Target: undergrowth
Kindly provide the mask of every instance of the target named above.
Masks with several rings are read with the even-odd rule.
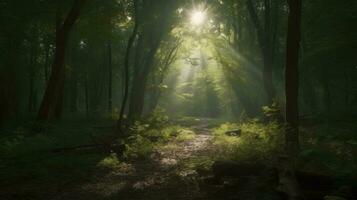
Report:
[[[351,178],[357,179],[357,138],[354,133],[357,131],[357,126],[354,124],[346,123],[340,124],[342,123],[335,124],[332,123],[328,124],[320,124],[313,126],[301,128],[302,142],[302,150],[299,156],[299,167],[306,170],[310,170],[322,172],[329,175],[339,177],[343,179],[347,178]]]
[[[261,161],[264,162],[269,162],[273,160],[273,157],[283,150],[281,148],[283,143],[282,130],[280,126],[275,122],[263,123],[256,120],[248,120],[247,122],[241,123],[226,123],[217,128],[213,130],[214,138],[214,144],[216,147],[217,154],[216,152],[217,159],[247,160],[251,160],[255,162]],[[236,130],[240,132],[240,136],[234,136],[226,135],[227,131],[231,131]]]
[[[142,158],[147,157],[156,149],[162,147],[170,141],[175,140],[180,142],[190,140],[195,137],[195,133],[183,127],[174,125],[160,126],[162,127],[156,128],[159,126],[152,126],[149,124],[145,124],[138,122],[132,128],[132,133],[130,137],[129,136],[125,142],[127,146],[125,154],[125,157],[130,158],[138,158],[138,157]]]

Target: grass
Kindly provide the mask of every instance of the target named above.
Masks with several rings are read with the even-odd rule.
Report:
[[[157,149],[159,148],[163,148],[169,141],[174,140],[180,142],[191,140],[195,138],[195,133],[188,129],[181,126],[173,125],[168,125],[157,128],[157,126],[152,126],[148,124],[137,123],[133,130],[132,134],[125,143],[127,144],[127,150],[125,153],[126,157],[131,158],[143,158],[147,157]]]
[[[188,141],[191,140],[195,139],[196,135],[193,131],[186,129],[181,129],[179,133],[176,137],[176,140],[180,142]]]
[[[323,124],[317,124],[311,127],[304,126],[300,127],[301,143],[301,151],[298,160],[298,168],[302,170],[332,176],[344,180],[357,180],[357,162],[356,158],[357,152],[357,139],[354,133],[357,131],[357,126],[351,123],[337,124],[330,123],[329,125]],[[284,129],[274,122],[268,123],[263,123],[256,120],[250,120],[240,123],[226,123],[222,124],[217,128],[213,130],[214,137],[213,142],[215,146],[215,160],[230,160],[260,162],[267,164],[273,164],[276,156],[284,153]],[[225,133],[226,131],[240,129],[241,133],[241,137],[227,136]]]
[[[218,158],[216,159],[244,160],[252,160],[257,161],[268,162],[272,161],[274,155],[281,151],[282,142],[283,142],[282,136],[282,132],[281,128],[277,124],[273,122],[266,124],[260,122],[256,120],[252,120],[242,123],[224,123],[219,127],[213,130],[214,136],[214,143]],[[229,136],[225,134],[228,131],[238,129],[241,131],[241,135],[239,137],[233,136]]]

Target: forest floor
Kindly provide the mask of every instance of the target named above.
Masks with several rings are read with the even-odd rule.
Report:
[[[123,157],[94,148],[57,153],[52,151],[55,148],[76,146],[93,142],[91,135],[97,137],[108,135],[112,132],[109,121],[97,122],[90,124],[86,121],[67,124],[59,124],[45,135],[31,135],[23,130],[27,127],[19,128],[14,131],[2,132],[6,135],[0,139],[0,200],[7,200],[119,200],[219,200],[282,199],[276,191],[275,182],[267,178],[270,174],[255,175],[244,178],[232,178],[224,179],[217,183],[212,168],[215,162],[219,159],[241,161],[248,157],[260,156],[266,147],[270,148],[271,139],[264,140],[265,136],[273,134],[276,130],[274,125],[261,124],[253,121],[245,124],[233,123],[226,123],[226,121],[206,119],[190,119],[183,121],[173,121],[166,127],[171,131],[167,138],[155,144],[155,137],[145,144],[145,138],[151,135],[150,129],[143,131],[143,138],[138,138],[136,148],[149,153],[144,156],[131,156]],[[338,146],[342,152],[348,152],[342,156],[336,158],[354,158],[351,148],[343,149],[347,144]],[[227,130],[233,130],[238,127],[242,129],[242,135],[238,137],[224,135]],[[315,151],[308,149],[306,159],[310,161],[319,161],[317,157],[310,158]],[[237,157],[225,157],[226,149]],[[327,165],[322,166],[312,162],[313,168],[321,166],[325,170]],[[230,171],[239,171],[244,174],[244,169],[239,168]],[[317,195],[323,196],[330,193],[323,191]],[[161,130],[155,133],[161,135],[166,132]],[[343,169],[355,170],[354,166]],[[172,130],[180,132],[172,135]],[[338,168],[337,172],[346,172]],[[331,149],[338,149],[335,144]],[[327,155],[328,161],[333,157]],[[153,143],[150,149],[145,148]],[[245,169],[249,172],[255,169]],[[332,159],[333,164],[338,162]],[[336,175],[336,170],[331,172]],[[319,154],[319,158],[325,158]],[[312,140],[310,135],[308,141]]]
[[[189,199],[214,199],[201,188],[200,182],[201,175],[196,170],[196,164],[204,165],[205,161],[209,161],[208,157],[213,153],[212,144],[212,133],[206,120],[202,120],[197,124],[188,127],[195,133],[194,137],[188,138],[180,141],[173,139],[164,145],[159,147],[146,159],[136,159],[123,164],[118,169],[102,174],[97,174],[95,179],[90,182],[63,192],[58,196],[52,200],[65,199],[105,199],[146,200],[154,199],[159,200],[180,199],[184,200]]]
[[[99,164],[111,158],[110,154],[93,149],[81,151],[72,151],[57,153],[53,153],[51,149],[69,146],[75,146],[92,142],[89,133],[99,136],[107,134],[112,131],[107,130],[108,122],[97,122],[88,126],[88,122],[72,122],[68,124],[59,124],[50,129],[56,130],[43,135],[31,135],[25,132],[26,126],[14,131],[20,136],[15,136],[13,131],[9,131],[8,136],[3,139],[2,151],[3,157],[0,156],[0,200],[37,200],[46,199],[59,200],[84,199],[88,200],[101,199],[118,199],[129,200],[143,199],[148,200],[153,199],[157,200],[172,199],[211,199],[202,186],[202,172],[205,176],[209,176],[207,171],[214,161],[210,157],[214,153],[212,143],[212,129],[219,124],[214,124],[208,119],[201,119],[189,124],[182,124],[181,128],[190,133],[182,138],[170,137],[168,141],[155,147],[149,156],[121,160],[109,169],[102,169]],[[181,123],[175,121],[175,126]]]

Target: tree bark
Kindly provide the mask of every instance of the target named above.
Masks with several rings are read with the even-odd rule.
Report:
[[[298,78],[299,54],[300,41],[301,35],[300,29],[301,23],[301,0],[288,0],[289,7],[290,11],[289,12],[288,24],[287,47],[286,67],[285,78],[285,82],[286,104],[286,144],[287,150],[290,154],[295,155],[298,153],[299,147],[299,121],[298,114],[299,116],[298,107],[298,91],[299,87]]]
[[[138,62],[134,64],[134,70],[133,85],[131,89],[130,101],[129,108],[128,117],[128,121],[129,125],[136,121],[140,119],[143,112],[145,94],[148,77],[151,71],[152,71],[153,63],[155,59],[155,55],[160,46],[162,40],[165,34],[169,33],[172,27],[172,19],[170,19],[173,11],[177,8],[178,4],[176,4],[177,1],[172,0],[168,0],[155,2],[147,0],[143,2],[142,6],[146,9],[143,16],[146,23],[142,27],[142,31],[139,38],[137,48],[137,54],[140,59],[137,59]],[[141,40],[143,43],[143,48],[138,48],[141,44]],[[156,15],[153,13],[157,13]]]
[[[111,42],[108,42],[108,111],[111,112],[112,110],[112,49]]]
[[[30,67],[29,74],[29,88],[28,105],[28,109],[29,113],[31,113],[35,111],[35,104],[36,106],[35,99],[35,80],[36,72],[35,74],[36,68],[36,59],[37,53],[35,45],[36,41],[33,41],[33,42],[31,45],[30,61],[29,66]]]
[[[44,76],[45,80],[46,85],[47,84],[49,79],[49,70],[50,66],[49,65],[50,61],[49,63],[50,57],[50,45],[49,38],[48,40],[46,36],[45,49],[45,56],[44,54],[45,59],[43,68],[45,77]]]
[[[149,102],[148,111],[147,113],[152,113],[156,108],[158,104],[159,100],[161,96],[162,90],[160,87],[164,81],[165,76],[169,68],[169,67],[175,60],[179,46],[181,45],[182,41],[177,41],[176,43],[163,58],[163,62],[158,63],[163,66],[159,75],[158,76],[160,77],[155,77],[155,75],[153,75],[155,80],[153,81],[155,85],[151,94],[151,101]]]
[[[56,32],[56,48],[54,57],[54,61],[52,65],[52,70],[41,105],[38,115],[38,121],[49,121],[54,119],[56,114],[56,110],[57,106],[60,102],[59,98],[61,98],[62,80],[64,78],[65,68],[64,63],[67,43],[70,31],[78,18],[81,10],[86,0],[74,0],[72,7],[64,22]]]
[[[248,11],[250,15],[255,28],[257,32],[258,42],[261,49],[262,54],[263,58],[263,69],[262,73],[264,86],[265,91],[267,95],[267,103],[269,104],[273,103],[273,100],[275,96],[275,89],[273,83],[273,62],[274,50],[272,36],[273,32],[271,30],[272,19],[271,12],[271,0],[264,0],[265,11],[264,12],[264,29],[260,22],[252,1],[253,0],[247,0],[247,5]]]
[[[136,120],[140,119],[141,116],[143,112],[144,104],[146,89],[146,85],[149,74],[152,68],[155,57],[155,55],[159,46],[161,40],[158,40],[151,48],[151,49],[147,56],[143,66],[143,70],[141,70],[134,76],[132,89],[131,90],[129,109],[128,122],[129,124],[133,124]]]
[[[74,56],[71,56],[70,61],[71,66],[71,70],[69,74],[70,84],[70,112],[74,113],[78,111],[78,71],[76,63],[75,65],[75,60]],[[75,49],[73,46],[72,52],[76,50]]]
[[[15,37],[8,36],[7,58],[4,66],[0,65],[1,68],[0,79],[0,126],[7,120],[12,117],[17,115],[18,111],[17,109],[18,107],[19,96],[17,92],[18,90],[18,80],[16,74],[16,70],[19,62],[16,56],[19,52],[19,49],[21,40],[20,40]]]
[[[135,15],[134,24],[134,28],[130,37],[128,41],[126,50],[124,68],[124,93],[122,101],[121,109],[120,110],[119,119],[117,124],[118,128],[122,133],[123,129],[122,131],[123,122],[124,114],[129,93],[129,74],[130,60],[131,50],[137,34],[138,30],[138,19],[137,6],[137,2],[138,1],[134,0],[134,17]]]
[[[88,80],[88,73],[86,73],[85,78],[84,88],[85,96],[85,109],[87,118],[89,118],[89,95]]]

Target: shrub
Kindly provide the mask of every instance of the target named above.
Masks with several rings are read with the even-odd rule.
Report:
[[[131,136],[127,139],[129,140],[125,154],[126,157],[145,157],[152,153],[154,148],[154,143],[147,138],[139,134],[138,134]]]
[[[120,167],[120,162],[118,158],[116,153],[112,153],[107,157],[106,157],[98,163],[98,166],[102,168],[114,170],[112,169],[116,169]]]
[[[145,121],[148,125],[149,123],[151,127],[156,128],[160,128],[165,126],[168,125],[169,121],[169,117],[166,115],[166,111],[165,110],[161,108],[156,108]]]
[[[164,126],[159,128],[155,128],[148,124],[144,124],[140,122],[136,122],[132,129],[132,135],[126,139],[125,143],[127,144],[127,149],[125,153],[126,157],[146,157],[150,155],[155,149],[163,145],[169,141],[175,139],[179,141],[184,141],[189,140],[194,138],[195,136],[194,132],[183,128],[180,126]]]
[[[278,154],[280,152],[283,145],[283,133],[281,127],[275,122],[270,122],[267,124],[262,123],[257,120],[251,120],[241,124],[227,123],[222,125],[218,128],[214,130],[214,144],[216,145],[219,152],[216,154],[220,157],[237,160],[271,161],[273,156]],[[235,130],[240,128],[241,132],[241,136],[237,137],[233,136],[227,136],[225,133],[230,130]]]
[[[176,138],[176,140],[182,142],[182,141],[186,141],[191,140],[195,138],[195,133],[193,131],[185,129],[181,129],[179,132],[179,133]]]

